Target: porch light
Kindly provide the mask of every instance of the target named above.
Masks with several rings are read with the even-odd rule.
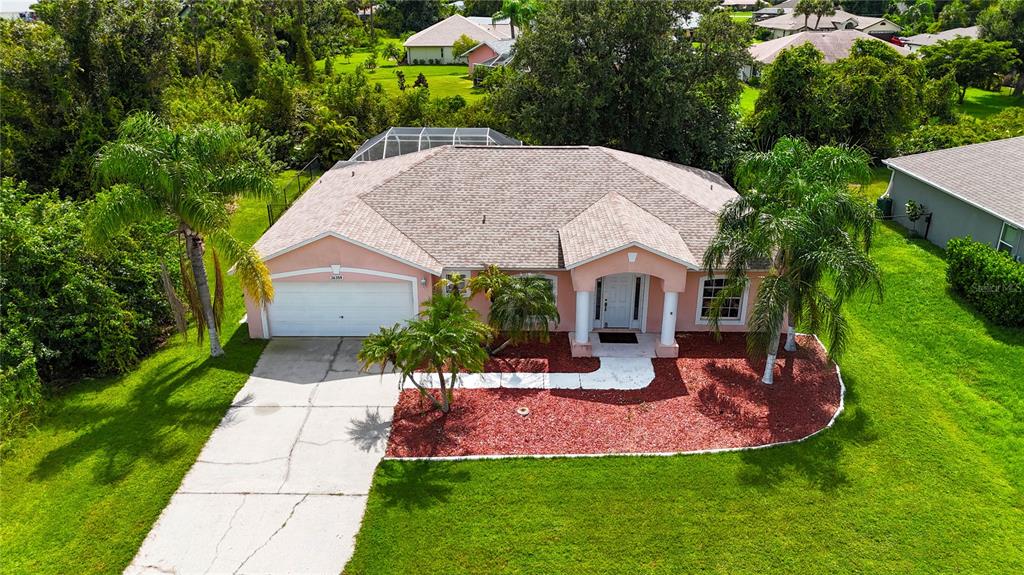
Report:
[[[628,262],[631,263],[635,263],[637,259],[637,255],[639,255],[635,252],[628,252],[627,254]]]

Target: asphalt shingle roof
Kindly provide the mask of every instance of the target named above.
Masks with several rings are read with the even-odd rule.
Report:
[[[909,55],[909,49],[892,44],[858,30],[849,29],[829,31],[805,31],[757,44],[747,49],[754,60],[763,64],[771,64],[783,50],[809,43],[824,55],[824,62],[829,63],[849,57],[853,44],[858,40],[864,40],[883,43],[902,55]]]
[[[717,227],[716,214],[725,203],[738,195],[718,174],[602,147],[495,147],[447,146],[368,163],[339,163],[310,188],[255,245],[264,258],[331,232],[399,257],[437,274],[442,268],[477,268],[490,263],[508,269],[564,269],[568,262],[592,257],[626,237],[687,262],[702,255]],[[573,231],[572,222],[601,201],[601,214],[588,222],[611,221],[614,225],[594,225],[594,238],[563,246],[559,230]]]
[[[887,159],[885,164],[942,190],[1018,226],[1024,226],[1024,136]]]
[[[409,47],[425,47],[452,46],[463,34],[479,42],[501,40],[510,38],[512,32],[507,25],[478,24],[460,15],[456,14],[441,21],[411,36],[405,41],[404,46]]]

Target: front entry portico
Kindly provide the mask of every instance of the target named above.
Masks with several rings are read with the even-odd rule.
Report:
[[[594,316],[594,329],[631,329],[644,331],[644,321],[646,313],[647,277],[643,274],[623,273],[606,276],[597,280],[595,294],[597,299]]]

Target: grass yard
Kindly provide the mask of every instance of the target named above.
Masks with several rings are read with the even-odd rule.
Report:
[[[353,574],[408,573],[934,573],[939,572],[1024,573],[1024,387],[1024,331],[993,327],[947,291],[942,251],[923,241],[906,239],[896,226],[880,226],[874,253],[885,275],[885,303],[857,301],[847,311],[855,333],[850,353],[840,361],[848,389],[846,410],[834,428],[805,443],[752,452],[664,458],[619,457],[595,459],[517,460],[458,462],[384,462],[377,470],[356,552],[346,571]],[[864,194],[874,199],[882,179]]]
[[[739,106],[743,115],[751,115],[754,111],[755,105],[760,93],[760,89],[747,84],[743,84],[743,90],[740,97]]]
[[[973,88],[968,88],[965,96],[964,103],[957,106],[959,112],[983,119],[1000,112],[1011,107],[1024,107],[1024,97],[1013,97],[1011,88],[1003,87],[999,93]]]
[[[482,97],[485,91],[474,87],[472,81],[468,77],[468,67],[464,65],[407,65],[397,66],[394,61],[377,56],[378,67],[374,70],[364,70],[371,82],[379,82],[385,90],[398,90],[397,70],[405,74],[407,86],[411,87],[421,72],[427,78],[430,94],[435,97],[447,97],[460,95],[470,103]],[[334,60],[335,73],[350,73],[355,71],[356,67],[363,66],[370,54],[367,50],[354,53],[348,61],[342,56],[336,56]],[[399,43],[398,39],[383,40],[381,46],[384,42]],[[317,62],[318,69],[323,70],[323,60]]]
[[[228,277],[222,338],[226,356],[210,360],[208,345],[174,338],[130,373],[121,376],[80,382],[62,397],[53,401],[47,412],[24,437],[13,439],[4,446],[0,572],[33,574],[118,573],[128,565],[149,530],[250,373],[266,342],[250,339],[239,321],[245,312],[238,280]],[[242,241],[254,242],[267,227],[266,205],[263,201],[243,200],[232,217],[232,229]],[[279,176],[279,186],[294,181],[294,171]]]

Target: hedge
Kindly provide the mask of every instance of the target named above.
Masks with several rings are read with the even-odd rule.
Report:
[[[953,238],[947,244],[947,278],[954,290],[975,306],[987,317],[997,324],[1024,327],[1024,264],[1016,262],[1008,253],[997,251],[992,246],[966,238]]]

